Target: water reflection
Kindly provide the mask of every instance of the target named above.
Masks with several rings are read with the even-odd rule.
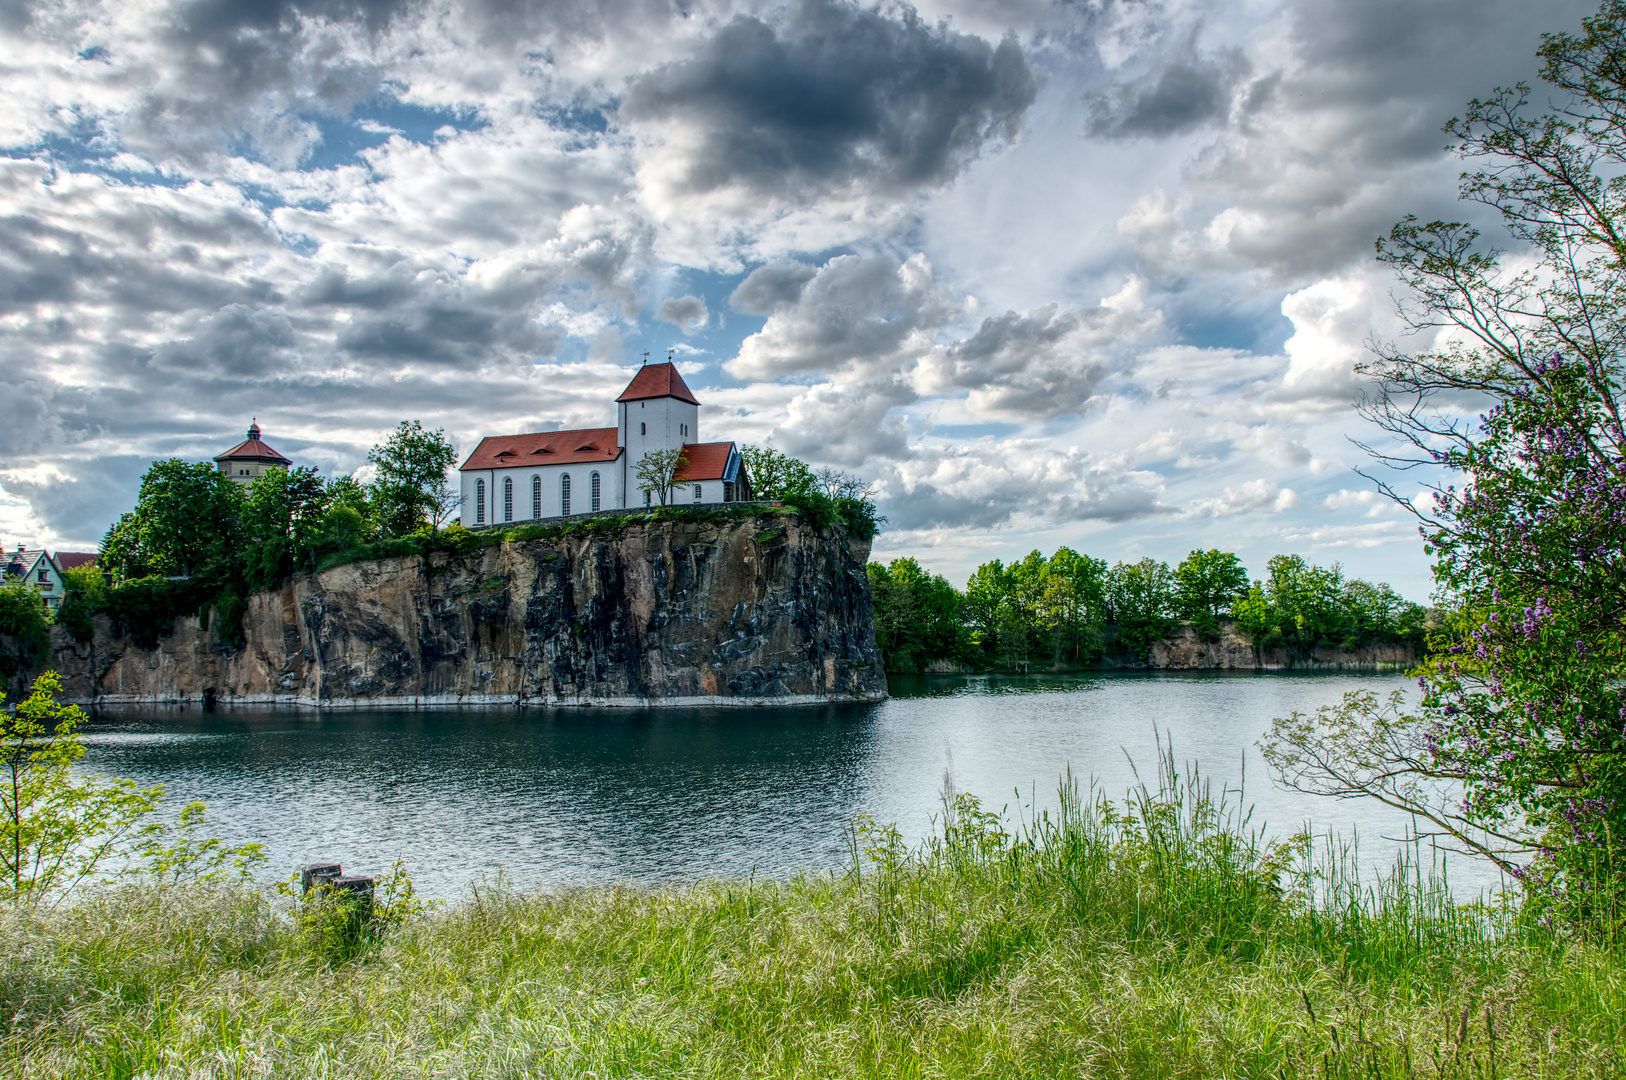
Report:
[[[101,716],[89,728],[89,770],[167,784],[171,810],[192,799],[207,800],[215,830],[232,841],[261,840],[279,872],[316,858],[333,858],[359,870],[380,870],[400,858],[425,892],[449,897],[499,870],[526,886],[772,874],[839,868],[846,858],[845,826],[860,812],[897,823],[913,838],[927,832],[945,789],[972,791],[993,806],[1029,814],[1053,804],[1056,781],[1067,768],[1118,795],[1154,764],[1159,733],[1222,786],[1241,787],[1278,834],[1297,830],[1308,820],[1360,832],[1371,860],[1386,857],[1378,838],[1403,832],[1406,823],[1365,804],[1331,804],[1274,789],[1263,776],[1253,745],[1273,717],[1335,701],[1348,689],[1364,687],[1386,692],[1402,682],[1387,676],[1088,676],[898,679],[889,702],[845,707],[717,710],[468,710],[347,712],[154,710]]]

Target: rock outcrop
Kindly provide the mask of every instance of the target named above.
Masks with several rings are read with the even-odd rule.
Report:
[[[1189,623],[1183,624],[1151,646],[1143,667],[1150,669],[1189,670],[1352,671],[1403,671],[1415,666],[1421,660],[1417,650],[1409,645],[1396,643],[1374,644],[1352,649],[1317,648],[1309,656],[1299,656],[1282,647],[1258,649],[1247,634],[1229,621],[1221,621],[1216,629],[1206,632]]]
[[[77,644],[58,627],[53,660],[70,697],[82,703],[196,702],[366,706],[496,704],[668,705],[801,703],[884,698],[887,686],[874,639],[872,601],[864,569],[869,545],[850,541],[843,529],[813,528],[798,516],[775,514],[724,523],[628,520],[617,531],[503,543],[466,557],[443,553],[359,562],[292,580],[279,590],[251,596],[243,621],[244,645],[226,645],[196,617],[181,618],[153,650],[139,647],[107,618],[98,618],[94,640]]]

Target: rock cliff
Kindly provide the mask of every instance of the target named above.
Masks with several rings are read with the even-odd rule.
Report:
[[[195,617],[181,618],[155,649],[142,649],[106,618],[98,618],[94,640],[80,645],[58,628],[52,656],[69,696],[80,702],[292,703],[321,706],[480,704],[761,704],[883,699],[887,687],[874,640],[872,602],[865,571],[869,545],[849,541],[844,530],[814,528],[795,515],[775,514],[724,523],[627,520],[615,531],[503,543],[466,557],[443,553],[354,563],[290,581],[280,590],[251,596],[243,621],[244,645],[225,645]]]
[[[1222,621],[1215,630],[1205,633],[1189,623],[1179,626],[1167,636],[1152,645],[1144,667],[1152,669],[1192,670],[1219,669],[1318,671],[1403,671],[1415,666],[1420,660],[1417,650],[1408,645],[1395,643],[1375,644],[1353,649],[1316,649],[1310,656],[1295,656],[1286,648],[1258,649],[1247,634],[1229,621]]]

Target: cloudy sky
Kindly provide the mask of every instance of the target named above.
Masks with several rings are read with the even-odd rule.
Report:
[[[0,3],[0,541],[92,549],[155,457],[206,458],[231,446],[255,416],[276,448],[331,475],[358,469],[369,446],[404,417],[443,428],[465,454],[482,435],[612,423],[612,400],[642,356],[674,354],[702,403],[702,437],[762,443],[873,479],[890,522],[876,555],[914,554],[959,584],[978,562],[1066,544],[1111,561],[1218,547],[1240,552],[1256,573],[1272,553],[1292,550],[1427,596],[1427,566],[1412,526],[1374,495],[1351,439],[1371,436],[1351,410],[1367,340],[1395,335],[1391,279],[1372,262],[1373,240],[1404,214],[1465,217],[1441,127],[1469,98],[1533,74],[1540,32],[1575,29],[1591,4],[1509,0],[939,0],[864,7],[828,0],[760,4],[677,0],[218,0]]]

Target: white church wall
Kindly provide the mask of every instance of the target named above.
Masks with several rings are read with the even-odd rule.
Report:
[[[509,524],[565,515],[563,479],[570,476],[570,515],[593,512],[593,476],[599,476],[599,510],[612,509],[623,505],[618,483],[620,462],[609,461],[479,470],[461,473],[462,521],[467,528]],[[507,503],[505,482],[512,482],[512,504]],[[478,503],[483,484],[485,502],[483,515]],[[540,497],[540,513],[537,512],[537,493]]]

